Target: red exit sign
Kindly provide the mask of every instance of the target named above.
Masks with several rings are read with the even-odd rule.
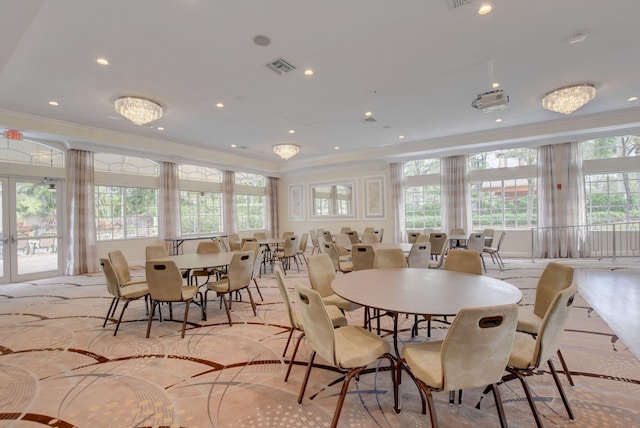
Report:
[[[21,140],[23,139],[23,135],[20,131],[12,130],[6,130],[4,134],[5,138],[9,140]]]

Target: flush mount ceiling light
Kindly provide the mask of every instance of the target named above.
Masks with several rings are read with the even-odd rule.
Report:
[[[274,146],[273,150],[275,154],[286,160],[287,160],[294,156],[299,152],[299,148],[297,145],[289,144],[282,144]]]
[[[542,101],[542,107],[548,110],[568,115],[585,105],[595,97],[596,93],[595,87],[590,84],[580,84],[561,88],[560,88],[551,92],[544,97]]]
[[[125,96],[118,98],[115,102],[115,111],[135,124],[141,126],[159,119],[162,117],[163,109],[160,105],[153,101],[142,98],[130,96]]]

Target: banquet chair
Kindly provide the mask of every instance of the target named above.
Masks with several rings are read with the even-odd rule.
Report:
[[[224,238],[220,237],[216,239],[220,247],[220,251],[225,253],[229,251],[229,249],[227,245],[227,243]]]
[[[347,273],[353,271],[353,264],[349,256],[340,256],[336,247],[333,242],[324,242],[322,245],[323,252],[329,256],[334,266],[335,271],[339,271],[343,273]]]
[[[385,358],[390,361],[392,383],[395,393],[397,389],[395,379],[395,361],[390,352],[390,346],[387,341],[372,333],[358,326],[349,325],[335,329],[320,294],[312,289],[297,285],[295,289],[299,299],[299,307],[307,343],[312,349],[304,379],[302,383],[297,403],[301,405],[315,357],[318,354],[332,366],[338,369],[345,374],[343,383],[331,424],[332,428],[337,427],[341,411],[351,379],[357,376],[370,364],[381,358]]]
[[[449,246],[447,245],[442,245],[441,249],[440,250],[440,254],[436,256],[436,260],[433,260],[429,263],[428,268],[433,269],[439,269],[443,267],[446,256],[447,255],[449,250]],[[433,248],[431,251],[432,253],[432,258],[433,256]]]
[[[243,289],[247,290],[254,315],[257,316],[256,307],[249,287],[251,282],[254,268],[254,257],[252,251],[239,252],[234,254],[228,268],[226,277],[216,281],[208,283],[204,298],[204,309],[206,315],[206,307],[208,291],[215,291],[221,298],[224,304],[228,320],[229,325],[233,326],[230,313],[231,297],[232,293]],[[229,294],[228,301],[225,298],[225,294]]]
[[[345,235],[352,230],[351,229],[350,227],[341,227],[340,234],[345,234]]]
[[[374,228],[372,227],[365,227],[364,232],[363,230],[363,234],[368,234],[366,233],[373,234],[374,232]]]
[[[295,232],[290,231],[286,231],[282,233],[282,239],[284,240],[289,237],[295,235]]]
[[[146,260],[157,260],[169,256],[169,253],[164,245],[150,245],[145,247],[145,252]]]
[[[375,251],[374,264],[374,268],[404,268],[408,267],[407,259],[402,249],[398,248],[381,248]]]
[[[264,240],[268,239],[266,232],[254,232],[254,233],[253,237],[257,240]]]
[[[430,234],[422,233],[416,238],[416,239],[415,243],[430,242]]]
[[[103,323],[103,328],[105,327],[109,317],[114,316],[117,305],[121,299],[124,303],[114,331],[114,337],[116,335],[122,320],[125,311],[130,301],[144,297],[146,306],[148,311],[148,302],[149,290],[146,283],[138,283],[126,286],[122,286],[119,282],[115,271],[111,262],[106,258],[101,258],[100,261],[105,277],[108,292],[113,296],[111,303]]]
[[[325,253],[313,255],[308,258],[308,264],[309,277],[311,288],[317,291],[321,296],[325,305],[333,305],[344,311],[351,311],[359,309],[361,305],[353,303],[335,294],[331,286],[331,282],[336,278],[336,271],[329,255]]]
[[[246,241],[246,243],[245,241],[240,249],[240,251],[253,251],[255,257],[262,246],[256,241]]]
[[[464,308],[460,310],[443,340],[406,344],[402,351],[402,357],[397,366],[397,386],[401,383],[402,368],[408,368],[418,388],[426,395],[432,428],[438,426],[435,405],[432,392],[449,391],[451,396],[455,391],[486,386],[493,390],[497,410],[502,428],[507,426],[503,405],[497,385],[501,380],[506,367],[514,340],[518,308],[516,304],[472,308]]]
[[[352,246],[351,255],[352,262],[354,271],[364,270],[369,269],[373,269],[374,263],[375,254],[372,246],[370,245],[357,244]]]
[[[408,267],[413,268],[429,268],[429,264],[431,263],[431,244],[428,242],[424,243],[415,242],[412,246],[407,258]]]
[[[495,232],[493,228],[485,228],[483,231],[484,237],[485,235],[485,240],[484,245],[489,247],[491,246],[493,242],[494,232]]]
[[[339,234],[334,237],[334,243],[339,256],[350,256],[350,250],[352,243],[348,236],[344,234]]]
[[[359,238],[358,232],[356,231],[349,231],[347,234],[348,238],[349,237],[351,244],[355,245],[360,243]]]
[[[161,303],[185,302],[185,306],[181,337],[184,339],[190,304],[198,292],[198,286],[183,286],[183,278],[174,261],[146,261],[145,269],[150,296],[152,302],[148,321],[146,337],[149,338],[150,334],[153,316],[156,307]],[[205,307],[201,297],[202,318],[206,320]],[[172,319],[172,307],[170,304],[170,319]]]
[[[364,233],[361,238],[361,243],[364,244],[375,244],[379,243],[378,237],[372,233]]]
[[[497,245],[495,247],[485,246],[482,252],[490,254],[491,257],[494,264],[498,264],[500,270],[504,270],[504,263],[501,257],[500,253],[500,249],[503,241],[506,235],[506,231],[502,231]]]
[[[533,309],[522,307],[519,313],[517,330],[521,332],[530,334],[534,336],[539,333],[543,319],[551,303],[556,295],[561,291],[571,286],[573,280],[574,268],[554,262],[549,262],[546,266],[537,284],[534,304]],[[560,349],[558,348],[557,354],[570,385],[574,387],[574,383],[563,356]]]
[[[450,235],[466,235],[466,232],[464,228],[452,228],[450,232]],[[456,240],[456,242],[450,242],[450,248],[466,248],[466,244],[463,242],[459,242],[462,240]]]
[[[538,427],[542,427],[543,425],[527,383],[523,374],[532,374],[533,370],[539,370],[542,364],[547,363],[570,420],[575,421],[574,414],[551,359],[552,355],[557,352],[562,334],[577,290],[577,285],[573,284],[555,295],[544,316],[538,333],[535,337],[527,333],[517,332],[514,341],[508,364],[507,370],[518,378],[523,388]]]
[[[135,284],[141,284],[146,282],[146,279],[140,278],[132,279],[128,263],[123,254],[120,250],[115,250],[108,253],[108,257],[116,273],[118,281],[121,286],[127,286]]]
[[[432,257],[436,260],[439,255],[441,254],[442,250],[442,246],[449,246],[447,233],[438,232],[430,233],[430,238]]]
[[[330,231],[323,231],[322,235],[325,241],[328,242],[333,242],[333,237]]]
[[[292,259],[296,263],[298,274],[300,271],[299,264],[297,259],[298,249],[299,248],[297,236],[291,236],[286,238],[284,242],[284,246],[282,250],[278,250],[273,254],[281,263],[286,276],[286,270],[290,268],[290,262]]]
[[[482,263],[478,251],[458,249],[450,249],[448,252],[444,265],[444,270],[480,275],[483,275]]]
[[[421,234],[420,232],[409,232],[408,235],[408,243],[412,243],[411,244],[415,243],[417,239]]]
[[[221,248],[219,242],[215,241],[202,241],[204,242],[199,242],[195,252],[198,254],[216,254],[221,252]],[[198,277],[207,277],[203,285],[209,281],[211,274],[218,275],[220,271],[216,269],[210,268],[204,268],[202,269],[194,269],[191,273],[191,279],[195,281],[195,285],[198,286]]]
[[[313,255],[316,251],[317,249],[318,253],[320,251],[318,238],[317,231],[313,229],[309,231],[309,236],[311,240],[313,248],[312,249],[311,255]]]
[[[378,238],[378,242],[382,242],[383,241],[384,229],[385,228],[379,228],[381,229],[374,230],[373,234]]]
[[[485,238],[483,233],[471,233],[467,241],[466,248],[467,250],[474,251],[478,252],[485,272],[486,274],[486,265],[482,256],[483,251],[485,246],[484,241],[485,243]]]
[[[302,263],[303,259],[305,264],[306,264],[306,258],[305,254],[308,242],[308,238],[309,234],[306,232],[304,233],[303,233],[298,246],[297,255],[298,260]],[[299,257],[302,256],[302,259]]]
[[[286,355],[287,350],[293,336],[294,330],[300,333],[296,341],[284,381],[287,382],[295,359],[300,342],[304,335],[303,323],[299,311],[295,310],[289,298],[289,295],[284,282],[284,273],[279,265],[274,268],[278,288],[286,308],[291,327],[291,329],[282,355],[283,359]],[[334,327],[346,326],[348,322],[347,320],[337,307],[331,305],[326,307],[328,313]]]
[[[228,235],[229,250],[232,251],[238,251],[241,249],[242,241],[237,233],[233,233]]]

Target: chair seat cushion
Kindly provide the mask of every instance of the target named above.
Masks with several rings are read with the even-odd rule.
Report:
[[[536,340],[534,337],[526,333],[516,332],[509,360],[508,365],[517,369],[527,369],[532,368],[535,364],[533,358],[535,350]]]
[[[336,362],[340,368],[353,368],[366,366],[377,359],[382,355],[390,351],[389,343],[375,334],[366,330],[359,326],[345,326],[335,330],[335,350]]]
[[[217,281],[207,283],[207,288],[212,291],[214,291],[220,293],[225,293],[230,292],[229,287],[229,283],[228,278],[224,278]]]
[[[146,284],[146,282],[147,282],[145,278],[138,278],[134,279],[130,279],[130,280],[123,283],[122,284],[123,288],[124,287],[136,284]]]
[[[332,305],[344,310],[349,311],[357,310],[361,305],[356,304],[345,299],[335,294],[330,295],[322,298],[324,304],[328,306]]]
[[[350,261],[340,261],[339,264],[340,270],[343,272],[349,272],[353,271],[354,267],[352,262]]]
[[[442,367],[441,356],[442,341],[435,341],[433,342],[428,342],[405,345],[402,351],[402,355],[414,376],[422,381],[433,389],[442,389],[444,380]]]
[[[149,295],[149,290],[146,282],[142,283],[137,283],[120,288],[120,294],[123,298],[128,299],[136,299],[144,296]]]
[[[182,299],[185,300],[193,299],[196,295],[198,291],[198,287],[196,286],[184,286],[182,289]]]
[[[518,331],[533,334],[538,334],[542,323],[542,319],[531,311],[523,310],[523,308],[519,308],[518,317],[518,321],[516,329]]]

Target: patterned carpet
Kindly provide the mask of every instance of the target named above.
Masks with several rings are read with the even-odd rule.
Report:
[[[303,343],[288,384],[283,381],[291,346],[285,359],[281,357],[288,334],[288,320],[272,274],[258,280],[265,301],[261,301],[252,287],[258,306],[258,317],[254,317],[247,300],[233,303],[233,326],[228,326],[225,314],[214,301],[208,303],[208,322],[201,322],[199,308],[192,305],[185,339],[180,338],[181,321],[154,321],[150,338],[145,340],[146,318],[143,301],[130,304],[117,336],[113,337],[114,319],[101,328],[110,300],[101,274],[0,285],[0,426],[18,427],[89,427],[325,427],[330,423],[340,388],[341,375],[317,358],[302,406],[295,402],[310,351]],[[577,386],[570,388],[564,375],[560,375],[578,420],[570,424],[549,372],[543,370],[529,379],[545,426],[604,427],[640,427],[640,362],[581,297],[577,298],[561,347]],[[340,420],[340,427],[428,427],[428,416],[420,414],[420,402],[416,387],[405,374],[401,394],[403,409],[399,415],[394,413],[390,377],[384,361],[351,385]],[[435,393],[438,418],[442,427],[499,427],[492,395],[483,398],[481,410],[475,408],[482,390],[467,390],[462,406],[448,406],[448,393]],[[502,272],[489,262],[489,274],[518,286],[525,296],[521,305],[532,305],[536,282],[546,262],[510,259]],[[510,380],[500,386],[510,427],[536,426],[519,382]],[[578,268],[640,270],[637,259],[612,261],[562,261]],[[305,265],[300,273],[290,273],[286,282],[290,290],[296,281],[308,283]],[[411,340],[409,332],[412,320],[401,317],[402,340]],[[362,324],[362,310],[347,315],[351,324]],[[442,337],[448,326],[435,322],[433,336]],[[174,305],[174,320],[182,319],[184,305]],[[389,340],[390,318],[382,321]],[[427,331],[421,328],[419,340],[424,340]]]

